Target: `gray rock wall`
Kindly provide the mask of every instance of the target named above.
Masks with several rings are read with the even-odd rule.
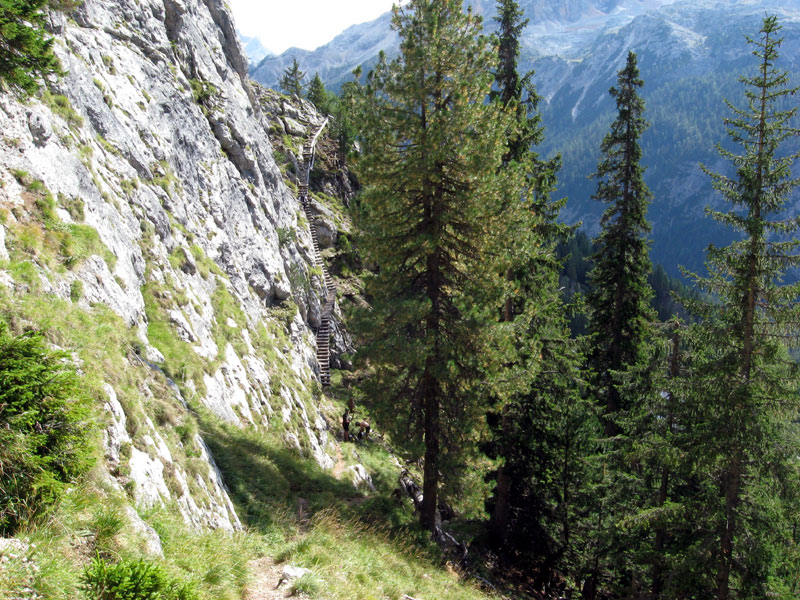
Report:
[[[246,79],[246,62],[223,0],[87,0],[69,14],[52,13],[50,23],[65,76],[50,82],[50,93],[23,103],[8,93],[0,96],[0,204],[9,219],[0,230],[0,261],[15,243],[10,232],[29,216],[25,181],[14,175],[23,170],[58,198],[56,213],[65,226],[81,222],[94,228],[113,258],[96,254],[70,269],[54,270],[39,263],[44,292],[69,301],[79,280],[83,294],[71,300],[89,309],[97,303],[107,305],[133,329],[141,342],[135,367],[149,373],[140,383],[142,407],[151,396],[163,395],[164,372],[173,374],[167,399],[180,412],[192,401],[238,427],[283,428],[325,468],[333,465],[326,422],[316,411],[318,392],[313,333],[308,324],[320,312],[321,282],[310,276],[311,242],[307,228],[298,226],[299,203],[283,182],[266,133],[274,122],[259,106]],[[112,386],[108,385],[106,452],[110,472],[140,506],[175,501],[188,524],[234,529],[241,527],[219,472],[203,439],[186,441],[208,462],[207,472],[190,474],[179,459],[188,452],[181,442],[168,445],[170,424],[158,424],[147,415],[134,433]],[[165,335],[176,340],[202,369],[202,376],[175,377]],[[292,110],[292,127],[303,127],[297,120],[318,118],[308,104]],[[27,290],[4,269],[0,283],[20,294]],[[82,218],[68,207],[81,204]],[[296,232],[286,240],[278,236],[281,231]],[[156,323],[162,337],[154,339]]]

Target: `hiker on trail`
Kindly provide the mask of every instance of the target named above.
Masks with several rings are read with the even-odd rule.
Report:
[[[350,412],[349,408],[346,408],[342,418],[343,436],[344,442],[350,441],[349,430],[350,423],[352,420],[352,415]]]
[[[358,440],[365,439],[369,440],[369,434],[371,429],[368,420],[364,420],[357,423],[360,429],[358,435]]]

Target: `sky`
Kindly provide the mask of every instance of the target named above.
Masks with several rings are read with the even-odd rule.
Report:
[[[312,50],[330,41],[350,25],[371,21],[390,9],[395,0],[229,0],[237,27],[244,35],[259,38],[263,46],[278,55],[291,46]]]

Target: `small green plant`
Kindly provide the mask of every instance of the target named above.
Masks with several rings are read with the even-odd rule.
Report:
[[[198,600],[199,597],[192,586],[169,576],[157,565],[141,560],[124,560],[116,564],[109,564],[97,555],[85,570],[83,578],[84,589],[90,598],[98,600]]]
[[[291,595],[304,594],[310,598],[314,598],[318,597],[324,588],[324,584],[317,576],[312,573],[306,573],[292,583],[290,590]]]
[[[92,157],[93,153],[93,149],[90,144],[84,143],[79,146],[79,153],[83,161],[86,162]]]
[[[67,225],[67,234],[61,240],[60,253],[66,266],[72,268],[90,256],[97,254],[103,257],[109,268],[113,270],[116,264],[116,257],[102,242],[96,229],[86,225],[78,224]]]
[[[42,95],[42,101],[52,112],[66,121],[70,129],[76,130],[83,126],[84,120],[74,109],[66,96],[52,94],[46,89]]]
[[[108,502],[99,505],[93,515],[89,525],[90,529],[94,534],[94,546],[97,551],[102,552],[111,552],[115,550],[114,538],[125,528],[126,520],[122,511],[119,506],[112,502]]]
[[[219,275],[223,275],[222,271],[214,261],[207,257],[205,253],[200,246],[196,244],[192,244],[190,250],[194,258],[199,272],[204,279],[208,279],[212,273]]]
[[[124,193],[129,196],[135,190],[139,187],[138,179],[126,179],[119,182],[122,188]]]
[[[296,229],[288,227],[277,227],[276,231],[278,236],[279,245],[282,247],[292,241],[296,241],[297,237]]]
[[[73,220],[77,222],[83,222],[85,218],[84,203],[82,199],[78,197],[73,197],[69,198],[60,192],[58,195],[58,204],[65,209]]]
[[[116,69],[114,65],[113,58],[108,55],[103,55],[102,60],[105,66],[109,69],[109,73],[113,75],[116,74]]]
[[[107,140],[102,136],[98,134],[96,137],[101,146],[110,154],[117,156],[120,154],[119,150],[115,147]]]
[[[168,163],[163,160],[155,164],[152,170],[157,173],[164,173],[161,175],[157,175],[153,177],[152,182],[162,188],[166,192],[168,196],[172,197],[173,188],[178,184],[178,180]]]
[[[10,173],[11,173],[20,185],[27,186],[30,181],[30,174],[26,171],[18,169],[10,169]]]
[[[73,302],[77,302],[83,298],[83,281],[76,279],[70,285],[70,298]]]
[[[196,103],[201,106],[204,114],[207,114],[209,101],[216,95],[218,91],[216,87],[213,83],[196,79],[190,79],[189,82],[190,83],[193,97]]]

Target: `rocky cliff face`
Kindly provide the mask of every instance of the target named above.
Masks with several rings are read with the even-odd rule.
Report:
[[[102,317],[128,333],[127,350],[90,369],[101,378],[96,390],[106,408],[105,451],[113,484],[126,490],[142,507],[175,500],[187,523],[235,530],[240,524],[209,450],[192,422],[190,411],[240,427],[274,431],[325,468],[333,467],[329,426],[317,409],[322,394],[317,381],[313,328],[319,319],[322,283],[311,267],[312,242],[298,202],[276,163],[268,134],[272,127],[300,149],[304,133],[319,119],[311,105],[281,101],[268,113],[247,78],[247,64],[224,0],[86,0],[71,13],[52,13],[50,23],[65,76],[50,82],[49,91],[24,103],[5,93],[0,98],[0,264],[4,309],[19,314],[34,328],[51,321],[48,310],[32,311],[32,296],[74,321],[61,328],[65,345],[78,338],[78,331]],[[337,335],[339,351],[346,350],[346,334]]]

